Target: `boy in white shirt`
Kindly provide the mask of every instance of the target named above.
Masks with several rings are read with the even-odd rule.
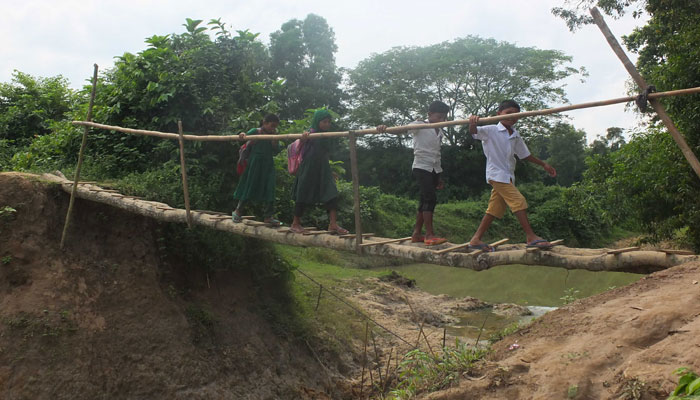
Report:
[[[437,245],[446,242],[445,238],[436,236],[433,230],[433,214],[437,199],[436,190],[444,188],[444,184],[440,177],[442,172],[440,148],[443,135],[442,128],[430,128],[424,129],[418,128],[407,132],[413,135],[414,158],[412,166],[413,175],[417,182],[420,189],[420,199],[412,238],[412,242],[422,242],[427,245]],[[450,109],[444,102],[434,101],[429,108],[427,121],[415,121],[409,125],[444,122]],[[425,236],[421,235],[424,224],[426,231]]]
[[[527,247],[550,248],[551,244],[534,233],[527,218],[527,203],[524,197],[514,185],[515,155],[519,158],[542,166],[550,176],[555,177],[557,172],[552,166],[530,154],[522,138],[513,126],[517,122],[517,118],[501,120],[497,125],[489,125],[477,128],[479,117],[472,115],[469,119],[469,131],[473,138],[482,141],[483,151],[487,158],[486,173],[486,180],[493,187],[487,210],[477,230],[470,241],[469,248],[487,251],[495,250],[481,240],[483,236],[495,218],[503,218],[507,205],[517,218],[526,234]],[[520,112],[520,106],[513,100],[506,100],[500,103],[498,110],[498,115],[512,114]]]

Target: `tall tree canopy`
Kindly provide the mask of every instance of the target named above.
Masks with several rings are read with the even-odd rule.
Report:
[[[343,93],[340,87],[341,75],[335,63],[335,53],[337,49],[334,32],[329,26],[324,18],[314,14],[310,14],[303,20],[293,19],[283,24],[280,29],[270,35],[270,48],[272,75],[285,80],[282,90],[277,98],[281,106],[281,113],[284,118],[302,118],[306,109],[324,106],[339,111]]]
[[[658,237],[667,237],[680,232],[687,232],[687,238],[696,248],[700,248],[700,204],[696,201],[700,194],[700,182],[663,126],[653,118],[650,124],[619,149],[608,156],[601,154],[594,158],[585,181],[593,195],[604,192],[611,193],[604,201],[609,210],[624,210],[624,216],[635,215],[642,226],[651,234]],[[597,5],[608,15],[619,16],[631,11],[633,15],[648,14],[649,22],[622,39],[629,50],[639,53],[637,68],[648,83],[663,91],[700,86],[700,3],[696,1],[674,0],[584,0],[573,3],[567,1],[564,7],[553,10],[558,15],[562,16],[572,29],[590,21],[586,15],[590,6]],[[696,154],[700,154],[700,95],[668,98],[662,101],[667,111]]]
[[[441,100],[450,106],[450,118],[465,118],[472,114],[485,116],[494,114],[500,101],[509,98],[516,99],[524,109],[536,109],[545,107],[552,103],[560,103],[566,100],[561,80],[572,75],[586,72],[566,65],[572,58],[558,51],[519,47],[510,43],[470,36],[425,47],[398,47],[380,54],[375,54],[360,62],[349,75],[352,115],[353,121],[360,124],[373,125],[380,123],[395,125],[403,124],[425,116],[427,107],[434,100]],[[447,141],[452,145],[463,144],[468,141],[466,129],[448,129]],[[531,119],[523,122],[520,126],[541,125],[541,120]]]

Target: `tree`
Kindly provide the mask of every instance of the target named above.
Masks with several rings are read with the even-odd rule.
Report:
[[[536,109],[545,107],[552,102],[565,102],[566,98],[560,80],[572,75],[586,72],[566,65],[572,59],[558,51],[519,47],[509,43],[471,36],[426,47],[407,47],[395,48],[380,54],[375,54],[364,60],[349,74],[352,119],[360,124],[369,125],[384,123],[393,125],[404,124],[416,119],[425,117],[428,105],[434,100],[441,100],[450,106],[449,118],[463,119],[472,114],[485,116],[494,114],[500,101],[509,98],[517,99],[524,109]],[[446,137],[450,145],[466,144],[469,140],[466,129],[450,128]],[[531,126],[542,128],[548,118],[534,118],[521,122],[521,129],[524,133]]]
[[[584,131],[575,129],[571,124],[559,123],[551,131],[547,148],[549,155],[547,162],[555,167],[557,171],[556,182],[560,185],[565,186],[569,186],[576,182],[580,181],[585,168],[585,147],[586,143],[585,139],[586,135]]]
[[[564,7],[555,7],[551,10],[553,14],[565,20],[570,30],[574,31],[583,25],[595,23],[589,13],[589,9],[595,6],[599,8],[603,13],[616,18],[623,17],[630,8],[634,8],[632,12],[634,18],[642,15],[642,8],[648,0],[564,0]]]
[[[335,53],[337,49],[334,32],[328,25],[325,19],[315,14],[310,14],[303,20],[293,19],[283,24],[280,29],[270,35],[270,50],[272,74],[277,78],[284,79],[284,86],[276,98],[280,104],[283,118],[296,119],[302,118],[306,109],[326,106],[338,112],[342,111],[341,102],[344,94],[340,88],[341,75],[335,63]]]
[[[78,97],[68,86],[67,80],[61,76],[45,78],[37,78],[19,71],[14,71],[11,83],[0,83],[0,140],[12,141],[17,146],[27,145],[35,136],[42,136],[51,132],[51,124],[58,121],[66,120],[69,112],[76,104]]]

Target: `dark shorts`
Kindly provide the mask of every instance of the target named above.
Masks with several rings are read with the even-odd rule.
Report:
[[[415,168],[412,171],[420,190],[420,200],[418,208],[418,212],[433,212],[437,201],[437,196],[436,192],[438,184],[440,180],[440,173],[426,171],[426,170]]]

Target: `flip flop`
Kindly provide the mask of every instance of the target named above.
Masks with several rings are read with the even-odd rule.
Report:
[[[527,248],[531,248],[548,249],[552,247],[553,247],[549,242],[548,240],[544,239],[539,239],[528,243],[526,246]],[[542,243],[546,243],[547,244],[542,244]]]
[[[332,230],[329,229],[328,232],[329,234],[334,235],[342,235],[349,234],[349,231],[339,226],[336,229]]]
[[[412,236],[411,242],[414,243],[423,243],[425,239],[425,237],[421,235],[415,239]]]
[[[442,244],[448,241],[447,240],[446,238],[442,238],[434,237],[435,238],[426,239],[425,238],[424,243],[426,246],[430,246]]]
[[[234,210],[232,213],[232,219],[234,223],[239,223],[243,221],[242,217],[238,215]]]
[[[480,250],[484,252],[495,252],[496,250],[495,248],[485,243],[480,243],[482,244],[473,245],[469,244],[468,249],[471,251],[475,251]]]

